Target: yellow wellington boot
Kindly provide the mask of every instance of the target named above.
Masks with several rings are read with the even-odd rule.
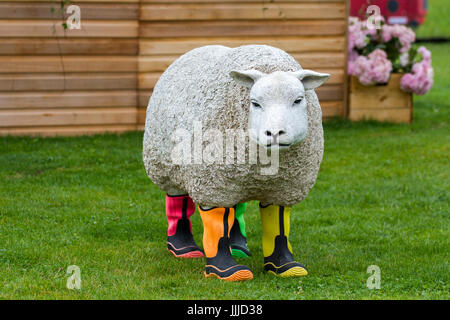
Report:
[[[262,225],[262,244],[264,259],[264,267],[265,271],[284,277],[304,276],[308,274],[304,266],[298,262],[294,261],[292,249],[288,239],[290,227],[290,214],[291,208],[282,206],[270,205],[263,207],[260,203],[260,210]]]
[[[234,219],[234,208],[213,208],[208,210],[204,210],[199,206],[200,213],[204,228],[203,241],[204,252],[206,257],[205,277],[215,277],[223,280],[232,281],[239,281],[248,280],[253,278],[253,274],[247,266],[237,264],[233,258],[230,243],[230,231],[233,225]]]

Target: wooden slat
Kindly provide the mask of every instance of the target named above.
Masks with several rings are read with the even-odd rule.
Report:
[[[346,78],[342,69],[328,69],[316,68],[314,71],[331,74],[330,75],[330,78],[328,79],[326,83],[329,85],[343,84],[346,80]]]
[[[137,57],[131,56],[50,56],[0,56],[0,72],[9,73],[45,73],[68,72],[136,72],[138,66],[137,61]]]
[[[129,131],[133,131],[138,129],[136,124],[124,124],[102,125],[96,124],[98,125],[87,125],[65,126],[56,125],[48,126],[19,127],[0,127],[0,135],[4,136],[7,135],[13,135],[40,136],[44,137],[59,136],[71,136],[90,135],[104,133],[121,133]]]
[[[325,118],[329,118],[333,117],[342,116],[344,108],[343,106],[343,102],[341,101],[321,101],[320,103],[322,111],[322,117]]]
[[[161,74],[159,73],[140,73],[138,77],[139,77],[138,83],[139,89],[153,89]]]
[[[173,20],[230,20],[277,19],[344,19],[346,14],[344,3],[303,3],[299,3],[275,4],[268,3],[264,4],[243,3],[225,4],[159,4],[151,5],[143,4],[141,7],[140,19],[150,21]]]
[[[106,74],[98,73],[94,74],[84,73],[70,73],[68,74],[0,74],[0,91],[45,91],[49,90],[53,91],[58,90],[120,90],[135,89],[137,85],[136,73],[113,73]]]
[[[61,39],[43,38],[26,38],[20,39],[4,38],[0,40],[0,55],[129,55],[136,56],[138,53],[138,39],[132,39],[112,38],[106,39],[85,39],[79,38],[69,39],[59,38]]]
[[[344,35],[347,23],[343,20],[303,20],[301,21],[269,21],[265,22],[257,21],[210,21],[206,22],[200,21],[189,22],[155,23],[141,22],[140,27],[140,36],[150,38],[179,37],[212,37],[217,36],[221,37],[226,36],[294,36],[292,35],[303,36],[332,35]]]
[[[83,107],[136,107],[137,103],[137,95],[136,91],[125,90],[121,91],[75,91],[53,92],[24,92],[0,93],[0,109],[11,109],[40,108],[60,108]]]
[[[0,2],[0,19],[55,19],[59,20],[66,19],[70,15],[61,10],[60,2],[49,2],[46,3],[42,2]],[[136,20],[139,16],[139,5],[136,3],[106,3],[102,4],[96,3],[80,3],[76,0],[71,3],[80,6],[81,18],[83,20],[89,19],[108,20]],[[66,10],[69,5],[66,5],[65,8]]]
[[[291,55],[301,64],[304,69],[331,68],[338,68],[342,70],[345,62],[343,53],[335,52],[324,53],[320,52],[307,53],[295,53]],[[139,72],[161,72],[166,70],[169,65],[179,57],[178,55],[174,56],[170,55],[163,55],[159,56],[139,56]]]
[[[137,112],[135,108],[86,108],[84,109],[71,109],[59,110],[55,109],[35,110],[0,110],[0,127],[31,126],[68,125],[82,125],[105,124],[131,124],[136,123]]]
[[[392,108],[388,109],[379,109],[381,110],[373,109],[349,109],[349,117],[352,121],[369,120],[374,120],[383,122],[404,123],[410,123],[412,120],[412,114],[410,108]]]
[[[96,20],[82,20],[80,30],[64,30],[61,21],[43,20],[0,20],[0,37],[81,37],[85,38],[96,37],[106,37],[123,38],[138,37],[138,21],[133,21],[129,20],[125,21],[107,20],[102,21]]]
[[[230,47],[235,47],[250,44],[265,44],[280,48],[289,52],[311,52],[318,51],[343,52],[345,41],[344,37],[277,37],[267,38],[248,37],[244,38],[214,38],[210,39],[204,38],[180,39],[150,40],[140,40],[140,55],[160,55],[169,54],[167,55],[181,54],[198,47],[208,45],[222,45]]]
[[[139,89],[153,89],[161,74],[162,73],[139,73]],[[335,84],[342,84],[344,81],[344,74],[343,70],[339,69],[317,69],[314,71],[320,72],[327,73],[331,75],[330,79],[327,82],[328,85]]]
[[[319,52],[305,52],[301,53],[291,53],[292,56],[301,64],[302,68],[306,69],[329,68],[338,68],[342,71],[347,62],[346,62],[345,58],[344,53],[340,52],[325,52],[327,53]]]
[[[162,72],[166,70],[168,66],[172,63],[179,57],[178,55],[174,56],[168,55],[162,55],[160,56],[139,56],[138,61],[138,68],[139,72]]]
[[[326,84],[316,89],[315,90],[320,101],[331,101],[342,100],[344,94],[342,85],[326,85]]]

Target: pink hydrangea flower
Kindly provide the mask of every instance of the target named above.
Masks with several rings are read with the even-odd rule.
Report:
[[[379,83],[388,83],[392,69],[392,63],[388,60],[385,52],[381,49],[377,49],[367,56],[360,56],[352,62],[351,68],[349,65],[349,73],[357,77],[362,84],[367,85],[371,85]]]
[[[398,48],[401,53],[405,53],[411,48],[411,44],[415,41],[415,34],[413,30],[405,26],[401,25],[390,25],[384,24],[381,29],[381,37],[384,42],[388,42],[394,38],[398,39],[400,43],[400,48]]]
[[[431,64],[431,54],[429,50],[422,46],[418,49],[418,53],[422,55],[422,61],[414,64],[412,68],[412,72],[404,75],[401,80],[401,89],[407,92],[412,92],[418,95],[423,95],[429,92],[434,82],[434,71]]]
[[[367,45],[369,39],[363,30],[364,25],[359,19],[354,17],[350,17],[349,20],[348,46],[349,51],[354,49],[355,48],[361,49]]]
[[[405,67],[410,63],[409,58],[409,54],[410,53],[406,52],[402,54],[401,54],[399,59],[400,61],[400,65],[403,67]]]
[[[376,46],[389,42],[393,39],[397,39],[396,45],[399,55],[399,59],[400,65],[405,69],[410,68],[410,60],[409,51],[415,40],[415,34],[413,30],[405,26],[399,25],[389,25],[383,22],[380,30],[368,28],[367,21],[361,21],[356,17],[349,17],[349,23],[348,46],[348,73],[357,77],[362,84],[366,85],[370,85],[387,83],[393,70],[393,64],[388,58],[386,52],[381,49],[377,49],[366,56],[358,54],[368,51],[365,49],[369,43]],[[405,74],[402,78],[401,83],[401,88],[408,92],[413,92],[417,94],[425,94],[430,90],[433,84],[433,69],[431,65],[431,53],[424,47],[420,47],[417,52],[422,58],[421,62],[414,64],[410,73]]]
[[[427,63],[431,64],[431,52],[423,46],[421,46],[418,50],[418,52]]]

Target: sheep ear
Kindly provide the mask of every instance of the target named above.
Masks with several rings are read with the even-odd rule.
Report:
[[[230,72],[230,76],[238,83],[249,88],[251,88],[255,82],[259,79],[264,76],[264,73],[251,69],[253,70],[239,71],[232,71]]]
[[[330,74],[321,73],[310,70],[301,70],[299,71],[293,72],[293,75],[297,77],[303,84],[305,88],[305,90],[314,89],[322,85],[325,81],[329,79],[330,75]]]

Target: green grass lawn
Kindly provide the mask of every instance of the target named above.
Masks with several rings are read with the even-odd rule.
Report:
[[[428,95],[415,98],[414,124],[410,125],[359,123],[337,120],[325,124],[325,154],[316,185],[304,202],[294,207],[292,214],[291,241],[298,260],[307,266],[310,274],[304,278],[283,279],[264,274],[262,266],[261,226],[256,202],[251,202],[246,213],[248,241],[253,257],[239,260],[254,270],[254,280],[241,283],[227,283],[214,279],[205,279],[203,275],[204,260],[176,260],[166,250],[167,227],[164,210],[164,193],[154,186],[146,176],[141,159],[142,133],[72,138],[0,138],[0,297],[27,299],[449,299],[449,172],[450,68],[448,64],[450,45],[427,45],[432,50],[436,74],[436,84]],[[66,289],[68,265],[77,265],[81,268],[82,287],[80,291]],[[367,269],[371,264],[381,267],[381,290],[370,290],[366,287]],[[202,229],[200,218],[197,212],[192,218],[196,241],[201,245]]]
[[[428,0],[428,13],[426,18],[426,22],[422,25],[418,27],[417,32],[417,38],[450,38],[450,25],[449,21],[450,13],[450,8],[448,0]]]

